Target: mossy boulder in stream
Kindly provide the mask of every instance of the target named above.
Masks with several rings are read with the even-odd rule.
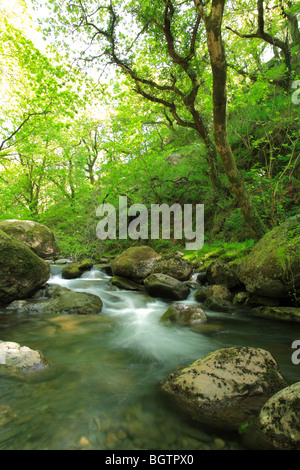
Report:
[[[189,280],[191,275],[193,271],[193,268],[189,262],[181,257],[180,255],[176,254],[171,254],[173,255],[168,255],[161,259],[156,261],[151,271],[151,274],[156,273],[160,273],[168,275],[181,281],[185,281]]]
[[[287,220],[283,223],[269,232],[258,242],[244,261],[240,263],[238,270],[238,276],[240,280],[245,286],[247,291],[256,294],[271,298],[297,300],[299,304],[300,280],[300,214]]]
[[[145,278],[149,275],[156,261],[162,257],[151,248],[147,246],[138,246],[136,247],[131,247],[126,250],[115,258],[111,263],[111,267],[113,275],[117,275],[126,278],[130,279],[135,282],[142,283]]]
[[[83,260],[83,261],[72,263],[67,264],[63,269],[62,272],[62,277],[65,279],[73,279],[78,278],[85,272],[90,270],[93,266],[93,262],[89,260]]]
[[[200,323],[206,322],[207,318],[206,314],[200,307],[191,305],[187,305],[182,303],[175,303],[170,306],[162,316],[160,321],[174,323],[185,326],[190,325],[188,326],[196,325]]]
[[[9,305],[8,310],[14,310],[24,314],[51,314],[60,315],[64,314],[79,315],[90,315],[99,314],[102,309],[102,299],[96,295],[89,293],[79,292],[73,291],[67,288],[59,286],[50,286],[45,289],[42,297],[26,301],[15,301]]]
[[[148,293],[154,297],[159,297],[167,299],[176,300],[183,300],[187,298],[190,292],[189,287],[184,283],[170,276],[159,273],[149,275],[144,281],[144,285]]]
[[[262,407],[271,396],[287,385],[280,374],[277,362],[268,351],[247,347],[233,347],[218,350],[209,354],[205,357],[196,361],[189,366],[170,374],[163,380],[161,385],[162,391],[175,401],[192,419],[210,426],[232,430],[237,430],[241,425],[254,419]]]
[[[8,304],[13,301],[19,299],[24,299],[29,297],[47,282],[50,276],[50,268],[48,264],[34,253],[32,250],[22,243],[6,234],[6,233],[0,230],[0,304]]]
[[[0,222],[0,229],[12,237],[20,241],[30,248],[35,254],[44,259],[54,258],[59,255],[59,248],[52,231],[46,226],[34,221],[26,220],[5,220]]]

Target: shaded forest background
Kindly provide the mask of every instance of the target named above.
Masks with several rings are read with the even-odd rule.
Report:
[[[240,2],[145,1],[105,2],[84,1],[62,2],[50,0],[42,4],[50,9],[41,23],[48,47],[39,48],[31,36],[36,24],[30,17],[29,3],[19,0],[9,11],[3,2],[0,9],[0,92],[0,219],[28,219],[40,222],[54,230],[64,256],[100,258],[105,253],[115,253],[138,241],[116,239],[101,242],[96,238],[97,207],[104,202],[118,206],[119,195],[128,196],[128,204],[141,203],[150,208],[150,204],[205,204],[205,244],[225,243],[251,246],[255,238],[255,228],[246,223],[241,202],[235,191],[234,180],[224,166],[216,132],[216,86],[213,71],[213,57],[207,40],[212,19],[218,20],[226,59],[222,66],[226,77],[227,106],[226,110],[228,142],[237,170],[263,233],[299,212],[300,35],[298,26],[299,2],[269,0]],[[183,249],[185,240],[149,240],[149,244],[159,251]],[[223,7],[222,16],[218,9],[221,3]],[[40,7],[36,1],[37,15]]]

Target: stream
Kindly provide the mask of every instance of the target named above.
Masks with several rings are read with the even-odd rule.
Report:
[[[102,314],[86,316],[37,314],[33,315],[9,312],[0,308],[0,340],[12,341],[42,352],[48,361],[54,365],[52,372],[33,379],[22,380],[12,377],[0,376],[0,450],[74,450],[78,449],[103,450],[123,450],[244,449],[239,434],[209,429],[191,420],[175,408],[159,390],[159,380],[179,366],[184,366],[220,348],[235,346],[246,346],[259,347],[270,351],[278,362],[281,372],[287,383],[291,384],[299,380],[299,365],[294,365],[291,360],[293,340],[300,339],[294,324],[251,318],[241,313],[230,314],[206,310],[208,319],[206,323],[194,328],[162,324],[159,320],[171,302],[160,299],[152,299],[143,292],[122,290],[110,284],[110,276],[96,268],[84,273],[80,279],[64,280],[61,276],[61,267],[52,265],[49,284],[58,284],[74,290],[98,295],[103,301]],[[190,296],[184,303],[195,304],[192,289]]]

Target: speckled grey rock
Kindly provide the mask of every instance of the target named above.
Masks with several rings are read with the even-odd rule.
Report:
[[[189,366],[170,374],[163,380],[161,385],[162,391],[171,397],[192,419],[208,425],[231,430],[236,430],[242,424],[255,418],[266,401],[275,393],[287,385],[279,372],[277,362],[268,351],[249,347],[233,347],[219,350],[211,353],[204,358],[196,361]]]
[[[262,408],[256,420],[243,437],[243,441],[246,446],[252,448],[259,449],[282,450],[280,449],[291,450],[300,450],[300,381],[279,391],[268,400]]]

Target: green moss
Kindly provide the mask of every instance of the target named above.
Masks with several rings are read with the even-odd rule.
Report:
[[[184,258],[189,261],[192,265],[201,267],[204,271],[213,261],[217,259],[222,260],[226,262],[230,265],[241,261],[246,258],[252,249],[254,244],[254,240],[247,240],[249,241],[237,243],[239,242],[227,243],[219,242],[212,244],[205,244],[201,250],[193,251],[185,251]]]

